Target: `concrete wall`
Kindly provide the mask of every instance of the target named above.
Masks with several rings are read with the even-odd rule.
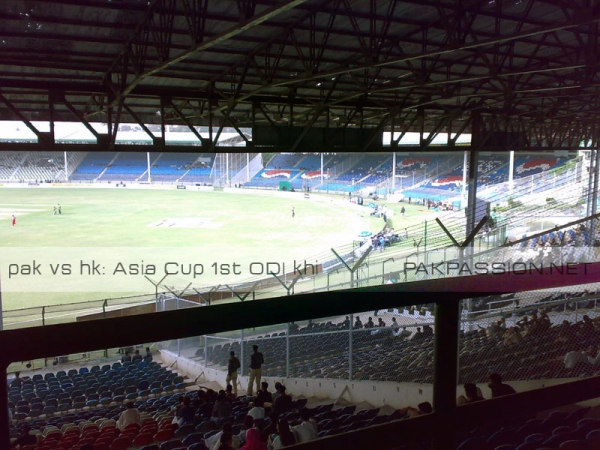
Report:
[[[424,401],[432,402],[433,396],[432,385],[425,384],[363,381],[350,381],[326,379],[282,378],[264,377],[263,381],[268,381],[271,391],[276,381],[282,382],[293,397],[315,397],[321,399],[334,401],[341,398],[348,402],[355,404],[366,402],[375,407],[381,407],[388,406],[396,409],[408,406],[415,406]],[[178,357],[172,352],[161,350],[161,358],[165,364],[184,374],[200,384],[204,382],[215,382],[224,388],[226,372],[212,368],[204,368],[201,363]],[[518,381],[508,383],[518,392],[527,391],[566,383],[577,380],[574,378],[553,379]],[[247,390],[248,376],[238,376],[238,390],[242,393]],[[485,399],[491,398],[491,391],[488,387],[487,382],[478,384]],[[579,406],[595,406],[600,404],[600,399],[582,402]],[[457,396],[464,394],[463,389],[461,385],[457,389]]]
[[[424,384],[383,382],[333,380],[329,379],[283,378],[264,377],[263,380],[268,382],[271,390],[277,381],[282,382],[293,397],[312,397],[335,400],[341,397],[348,402],[355,403],[366,402],[374,406],[379,407],[387,405],[395,409],[420,403],[426,401],[432,402],[432,386]],[[212,368],[205,368],[199,363],[183,358],[179,358],[170,351],[161,350],[161,358],[165,364],[172,367],[179,372],[200,383],[205,382],[216,382],[224,388],[226,372]],[[243,392],[247,390],[248,376],[238,376],[238,391]]]

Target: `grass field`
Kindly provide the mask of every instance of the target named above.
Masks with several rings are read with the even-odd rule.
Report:
[[[155,257],[175,252],[195,251],[195,260],[204,264],[205,274],[193,280],[200,286],[210,286],[225,282],[231,283],[251,277],[248,268],[251,263],[282,262],[309,259],[316,255],[331,254],[330,249],[351,244],[362,230],[377,232],[383,227],[383,220],[369,216],[370,209],[350,204],[346,198],[313,194],[309,200],[298,193],[284,195],[261,192],[209,192],[186,190],[87,189],[2,188],[0,200],[0,246],[3,256],[0,261],[3,285],[3,309],[7,310],[46,305],[115,297],[131,294],[154,292],[153,286],[140,274],[126,278],[131,289],[125,290],[117,283],[109,268],[100,290],[82,280],[62,290],[58,277],[13,276],[9,281],[7,277],[8,264],[14,265],[15,254],[20,255],[19,264],[27,264],[30,253],[40,261],[57,264],[69,259],[74,273],[78,270],[76,258],[89,256],[72,253],[79,251],[90,253],[96,260],[106,258],[116,260],[121,257],[112,255],[120,248],[128,251],[129,263]],[[408,208],[405,220],[407,225],[423,218],[423,211],[415,207]],[[20,281],[26,281],[24,292],[18,292],[6,285],[20,277]],[[191,277],[176,275],[171,277],[181,285]],[[162,266],[157,265],[157,273],[149,277],[157,281],[162,277]],[[239,264],[241,274],[231,274],[233,262]],[[14,213],[17,217],[17,227],[10,227],[10,217]],[[53,207],[61,204],[62,215],[53,215]],[[60,284],[51,287],[47,280]],[[228,264],[229,274],[222,270]]]

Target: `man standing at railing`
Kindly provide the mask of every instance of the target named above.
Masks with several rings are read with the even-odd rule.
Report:
[[[264,358],[262,353],[258,351],[258,346],[253,344],[253,352],[251,356],[250,371],[247,395],[249,396],[253,396],[253,384],[255,381],[256,385],[257,393],[260,389],[260,387],[262,372],[262,364],[264,364]]]
[[[235,355],[234,351],[230,351],[230,357],[228,363],[228,371],[226,379],[226,383],[232,385],[233,391],[233,395],[237,397],[237,382],[238,370],[241,366],[239,359]]]

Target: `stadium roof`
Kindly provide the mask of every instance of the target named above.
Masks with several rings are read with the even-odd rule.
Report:
[[[536,148],[576,148],[583,140],[597,141],[595,124],[600,110],[600,81],[598,73],[600,5],[582,0],[205,0],[3,0],[0,33],[0,120],[35,120],[156,123],[229,127],[299,127],[303,138],[311,128],[367,128],[375,131],[472,132],[482,144]],[[421,147],[429,146],[425,134]]]

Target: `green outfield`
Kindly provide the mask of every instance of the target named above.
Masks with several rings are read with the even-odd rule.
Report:
[[[170,189],[166,190],[65,188],[48,189],[36,188],[3,188],[0,192],[0,246],[4,255],[21,248],[49,248],[49,261],[59,263],[61,255],[66,254],[73,248],[94,248],[94,254],[109,258],[116,247],[137,248],[195,248],[205,268],[204,275],[193,280],[200,287],[249,279],[248,266],[254,262],[309,260],[316,255],[331,255],[330,249],[346,247],[356,240],[360,231],[378,232],[383,226],[383,220],[369,216],[370,208],[350,204],[346,198],[316,194],[307,199],[298,193],[246,192],[212,192]],[[118,297],[128,295],[153,292],[154,288],[143,276],[129,277],[131,289],[111,289],[110,285],[116,278],[107,273],[102,291],[95,291],[84,285],[76,291],[56,292],[56,288],[40,294],[39,279],[33,276],[26,279],[38,292],[14,292],[3,290],[3,309],[7,310]],[[403,204],[407,209],[404,219],[399,217],[400,204],[389,204],[397,212],[395,222],[404,227],[420,222],[431,213],[420,206]],[[0,261],[6,284],[6,266],[12,262],[3,257]],[[241,275],[234,276],[231,272],[234,263],[239,264]],[[179,287],[186,284],[181,277],[173,276]],[[10,226],[12,213],[17,216],[17,226]],[[54,214],[54,208],[59,205],[63,214]],[[222,269],[222,264],[228,265],[229,275]],[[154,280],[160,279],[162,274],[158,269]],[[209,267],[217,262],[218,267]]]
[[[303,260],[351,244],[362,230],[377,232],[383,227],[383,220],[369,216],[370,208],[352,205],[343,197],[313,195],[309,200],[297,192],[284,196],[273,193],[210,192],[187,190],[161,190],[61,188],[52,189],[32,188],[3,188],[0,192],[0,247],[5,255],[19,248],[50,248],[48,258],[57,260],[73,248],[94,248],[96,252],[109,252],[116,247],[200,248],[201,258],[207,269],[198,285],[208,286],[223,282],[235,282],[236,278],[208,267],[213,263],[226,264],[236,263],[245,268],[253,262]],[[129,294],[154,292],[154,287],[142,277],[136,277],[130,291],[104,289],[100,292],[89,291],[85,286],[78,292],[47,292],[42,295],[29,292],[3,292],[3,309],[7,310],[114,297]],[[411,207],[402,221],[407,225],[422,219],[423,212]],[[0,261],[4,273],[9,262],[5,256]],[[14,213],[18,224],[12,228],[10,218]],[[54,207],[59,205],[63,214],[54,215]],[[29,277],[31,283],[37,283],[36,277]],[[111,284],[111,276],[106,276],[106,283]],[[236,279],[243,279],[247,272]]]

